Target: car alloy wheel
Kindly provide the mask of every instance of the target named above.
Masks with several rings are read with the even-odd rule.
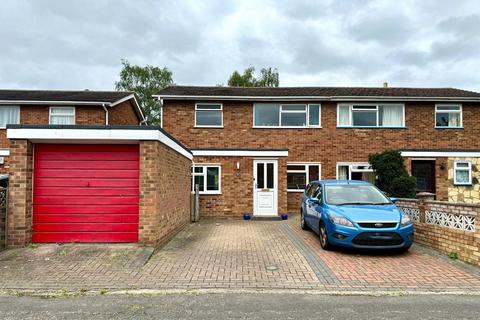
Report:
[[[323,249],[327,250],[331,247],[330,246],[328,239],[328,235],[325,227],[322,222],[319,228],[319,234],[320,244]]]

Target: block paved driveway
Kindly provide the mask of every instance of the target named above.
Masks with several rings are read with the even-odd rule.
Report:
[[[148,261],[149,250],[132,245],[74,244],[59,245],[51,244],[0,252],[0,290],[19,289],[65,289],[69,290],[94,289],[208,289],[214,288],[231,289],[307,289],[345,291],[405,291],[457,291],[480,292],[480,268],[449,261],[423,248],[415,246],[406,254],[369,254],[353,252],[321,250],[316,235],[300,230],[297,217],[287,221],[204,221],[187,227],[165,246],[153,254]]]

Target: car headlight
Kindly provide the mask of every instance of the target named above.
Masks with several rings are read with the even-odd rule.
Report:
[[[401,218],[401,223],[400,221],[401,226],[406,226],[412,224],[412,220],[411,219],[407,214],[403,214]]]
[[[329,214],[329,218],[332,223],[344,226],[350,227],[354,227],[353,223],[351,221],[344,217],[339,215],[333,214]]]

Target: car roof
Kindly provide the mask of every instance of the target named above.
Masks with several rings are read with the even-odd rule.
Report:
[[[325,185],[371,185],[369,182],[356,180],[317,180],[319,181],[314,181],[316,182]]]

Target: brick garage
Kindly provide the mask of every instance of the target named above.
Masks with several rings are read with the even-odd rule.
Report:
[[[11,141],[11,171],[7,241],[9,247],[19,247],[27,245],[32,239],[32,228],[34,224],[33,195],[33,185],[34,173],[33,162],[36,144],[53,142],[72,145],[79,144],[85,145],[92,144],[139,144],[139,169],[138,240],[140,244],[153,246],[161,244],[168,240],[190,220],[190,187],[191,153],[180,144],[158,128],[135,127],[137,128],[111,127],[85,128],[79,127],[68,129],[52,129],[47,127],[27,128],[20,126],[14,126],[8,129],[8,136]]]

